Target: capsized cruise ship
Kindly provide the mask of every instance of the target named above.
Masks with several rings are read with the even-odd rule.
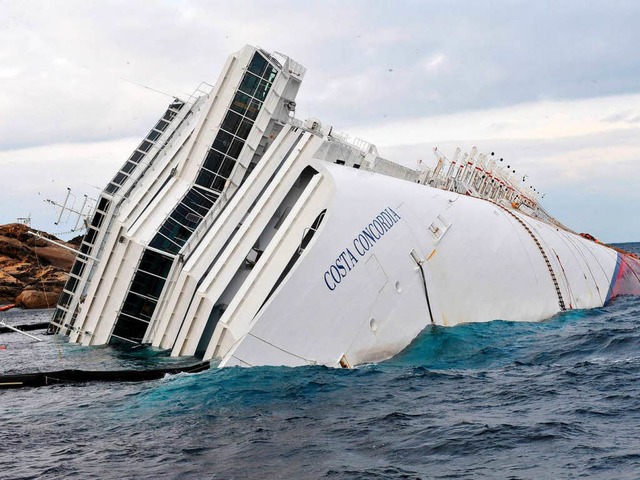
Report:
[[[220,366],[286,365],[291,366],[318,364],[344,368],[389,358],[401,351],[428,325],[451,325],[494,320],[541,321],[565,310],[599,307],[618,294],[640,294],[640,259],[568,230],[539,206],[534,190],[526,189],[493,154],[455,152],[450,160],[435,148],[435,168],[409,168],[381,158],[374,145],[344,135],[315,119],[300,121],[294,117],[297,95],[306,69],[289,57],[247,45],[229,57],[215,86],[203,85],[190,99],[175,99],[102,192],[51,323],[51,329],[82,345],[143,344],[169,350],[172,355],[218,359]]]

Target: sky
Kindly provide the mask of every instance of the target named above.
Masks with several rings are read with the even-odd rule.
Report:
[[[297,102],[298,118],[316,117],[342,131],[376,144],[382,156],[407,165],[434,165],[433,146],[451,157],[456,147],[492,152],[508,161],[541,195],[544,208],[573,230],[590,233],[605,242],[640,241],[640,53],[640,2],[634,1],[427,1],[180,1],[0,0],[0,207],[0,225],[31,215],[32,225],[68,239],[76,221],[55,223],[59,213],[46,199],[63,203],[69,187],[79,208],[85,195],[95,198],[175,96],[186,98],[204,81],[213,85],[228,55],[249,43],[286,54],[308,68]]]

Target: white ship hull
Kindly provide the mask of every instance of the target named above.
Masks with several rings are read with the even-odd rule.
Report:
[[[257,311],[271,282],[262,289],[259,281],[252,285],[249,299],[241,296],[231,304],[220,321],[217,346],[208,354],[222,359],[221,365],[290,365],[319,364],[337,366],[341,362],[352,365],[387,359],[401,351],[429,324],[451,326],[463,323],[495,320],[538,321],[549,318],[564,309],[600,307],[609,299],[619,254],[615,251],[571,233],[486,201],[366,172],[328,165],[323,175],[331,184],[325,217],[313,239],[294,268],[261,309]],[[256,269],[246,281],[260,276]],[[440,230],[435,235],[430,228],[433,224]],[[301,237],[292,234],[291,242]]]
[[[402,350],[429,324],[446,326],[491,320],[540,321],[566,309],[599,307],[618,294],[640,294],[640,260],[571,232],[543,211],[532,196],[484,155],[455,158],[444,176],[445,158],[441,155],[434,171],[413,170],[380,158],[372,145],[337,134],[314,119],[302,124],[289,115],[305,69],[286,57],[279,60],[261,50],[248,46],[230,59],[214,89],[193,102],[175,102],[104,191],[51,325],[74,342],[89,346],[110,343],[146,344],[170,351],[172,355],[219,359],[219,366],[290,365],[316,364],[346,367],[388,359]]]

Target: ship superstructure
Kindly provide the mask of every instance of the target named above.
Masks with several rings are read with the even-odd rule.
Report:
[[[381,158],[373,145],[336,132],[314,118],[303,122],[294,118],[296,96],[306,69],[286,56],[247,46],[229,58],[215,86],[205,86],[189,100],[176,99],[102,193],[52,321],[53,328],[85,346],[109,343],[148,344],[182,355],[221,359],[220,365],[315,364],[346,366],[388,358],[403,349],[426,326],[498,319],[538,321],[565,309],[599,307],[616,294],[640,293],[640,260],[572,233],[544,211],[531,190],[524,187],[489,155],[456,152],[450,161],[436,149],[436,168],[412,169]]]

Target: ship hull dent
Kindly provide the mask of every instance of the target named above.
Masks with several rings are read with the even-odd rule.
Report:
[[[490,202],[433,189],[374,174],[328,165],[324,171],[334,185],[324,225],[316,234],[316,240],[281,285],[227,352],[218,351],[222,366],[323,364],[338,367],[342,358],[352,365],[384,360],[400,352],[429,324],[446,325],[494,320],[541,321],[561,311],[560,297],[568,308],[591,308],[601,306],[612,296],[637,288],[640,282],[632,283],[630,262],[613,250],[524,215],[520,219],[528,228]],[[426,274],[422,279],[415,256]],[[429,316],[425,290],[432,308]]]

